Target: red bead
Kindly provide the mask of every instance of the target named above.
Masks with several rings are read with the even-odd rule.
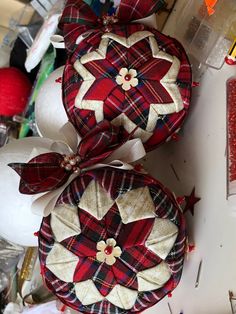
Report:
[[[179,141],[180,138],[178,133],[174,133],[172,136],[172,139],[175,141]]]
[[[177,197],[177,199],[176,199],[178,204],[181,205],[184,203],[185,199],[184,195],[183,197]]]
[[[201,84],[199,82],[192,82],[192,87],[197,87]]]
[[[104,251],[104,252],[106,255],[110,255],[112,253],[113,249],[113,247],[111,246],[107,246]]]
[[[194,251],[195,249],[195,245],[189,245],[188,248],[188,250],[190,253]]]
[[[58,83],[62,83],[62,77],[60,77],[56,79],[55,82]]]
[[[130,81],[131,80],[131,76],[132,75],[129,74],[125,75],[125,79],[126,81]]]

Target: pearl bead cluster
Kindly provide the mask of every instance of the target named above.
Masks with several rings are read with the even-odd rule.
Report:
[[[104,15],[102,18],[102,22],[104,26],[106,26],[110,24],[114,24],[118,22],[118,18],[114,15],[108,16],[110,15]]]
[[[64,160],[61,163],[61,167],[65,169],[67,171],[72,171],[76,174],[79,174],[80,172],[80,167],[79,169],[78,164],[80,161],[81,160],[79,156],[72,154],[74,155],[70,155],[64,156]]]

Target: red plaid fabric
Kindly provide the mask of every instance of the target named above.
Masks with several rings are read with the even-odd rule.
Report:
[[[87,212],[78,207],[78,214],[80,222],[81,233],[63,240],[60,244],[80,258],[74,274],[74,283],[68,283],[59,280],[46,266],[46,259],[55,242],[50,223],[51,217],[44,217],[39,234],[39,254],[43,276],[46,284],[51,291],[58,296],[61,301],[74,309],[84,313],[104,313],[108,314],[119,313],[125,314],[132,313],[138,313],[155,304],[176,287],[180,279],[183,265],[186,239],[184,218],[172,193],[161,185],[158,181],[148,175],[144,175],[133,171],[123,171],[106,168],[87,172],[75,179],[66,189],[59,198],[57,204],[77,206],[86,188],[92,180],[96,180],[110,195],[114,199],[127,192],[142,187],[148,187],[152,199],[156,209],[156,217],[168,219],[178,227],[178,235],[175,243],[165,261],[169,265],[171,272],[171,277],[162,288],[152,291],[139,293],[135,304],[131,310],[120,309],[106,300],[85,307],[75,295],[74,284],[81,281],[91,279],[102,296],[107,296],[114,286],[118,284],[137,291],[137,272],[153,267],[162,262],[161,258],[145,247],[145,242],[151,232],[155,218],[146,219],[124,224],[121,219],[119,211],[115,203],[103,218],[98,220]],[[122,254],[113,265],[109,266],[105,263],[101,263],[96,260],[96,245],[99,241],[114,238],[122,250]]]
[[[88,31],[97,31],[100,29],[104,30],[107,28],[103,24],[103,17],[110,13],[108,11],[112,4],[112,0],[110,4],[106,0],[106,4],[101,6],[100,12],[98,14],[99,16],[95,13],[89,5],[82,0],[68,0],[65,6],[59,25],[63,32],[64,37],[66,46],[70,51],[71,43],[73,47],[77,38],[81,35]],[[145,2],[141,0],[121,0],[119,5],[115,13],[115,15],[118,19],[117,23],[125,23],[139,19],[144,18],[152,14],[165,6],[165,0],[145,0]]]
[[[102,101],[103,105],[97,104],[102,107],[104,118],[111,121],[123,114],[138,127],[145,131],[147,127],[151,104],[166,104],[174,102],[172,97],[164,86],[160,81],[167,73],[171,67],[172,63],[166,59],[153,57],[149,40],[146,38],[127,48],[115,40],[110,40],[105,59],[99,60],[92,60],[83,64],[86,69],[95,79],[93,83],[83,97],[83,101]],[[164,35],[153,29],[149,29],[140,24],[120,25],[115,24],[110,26],[109,32],[127,38],[136,32],[147,30],[154,34],[157,43],[160,49],[164,52],[179,59],[180,66],[175,83],[182,99],[183,109],[178,112],[160,115],[157,121],[151,136],[144,144],[146,150],[148,151],[153,149],[162,143],[180,128],[187,114],[189,107],[191,95],[191,86],[192,82],[191,73],[191,68],[188,59],[184,50],[180,43],[173,39]],[[72,52],[69,56],[64,72],[63,81],[63,102],[69,118],[76,128],[81,136],[85,136],[97,123],[95,111],[91,109],[85,109],[75,104],[76,97],[80,93],[83,86],[84,78],[75,70],[74,63],[87,53],[98,49],[104,30],[98,29],[89,35],[77,47],[75,44],[78,34],[76,29],[74,35],[70,34],[74,41],[68,40],[68,50]],[[127,91],[123,90],[121,85],[117,85],[116,78],[122,68],[135,69],[137,72],[138,85]],[[127,135],[126,129],[123,133]]]

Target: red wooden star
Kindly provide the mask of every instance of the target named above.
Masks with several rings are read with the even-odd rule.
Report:
[[[194,206],[200,199],[199,197],[195,197],[195,186],[192,190],[191,194],[189,196],[185,196],[186,204],[183,212],[186,213],[184,212],[190,211],[193,217],[194,215]]]

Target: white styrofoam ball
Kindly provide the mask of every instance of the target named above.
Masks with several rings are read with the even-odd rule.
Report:
[[[35,102],[35,115],[36,125],[40,136],[50,138],[56,140],[60,140],[61,138],[59,131],[62,126],[68,121],[68,118],[63,105],[62,98],[62,84],[60,79],[63,75],[64,65],[51,73],[40,89],[37,98]]]
[[[20,176],[12,169],[8,165],[9,163],[16,162],[26,162],[34,156],[30,156],[35,147],[47,150],[50,149],[52,141],[45,139],[33,137],[29,137],[21,140],[14,140],[0,149],[0,172],[1,176],[0,185],[0,231],[0,236],[11,242],[24,246],[37,246],[38,244],[37,237],[34,236],[34,232],[38,231],[42,220],[42,217],[36,215],[31,212],[31,202],[32,196],[21,194],[19,191]]]

